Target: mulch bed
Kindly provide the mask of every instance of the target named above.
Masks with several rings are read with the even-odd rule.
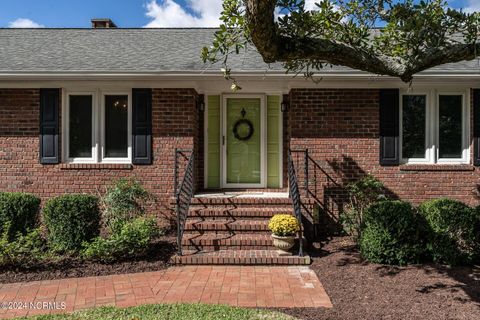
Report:
[[[434,320],[453,319],[480,319],[480,267],[449,267],[435,264],[401,267],[392,267],[366,263],[360,259],[358,252],[349,237],[340,237],[333,239],[324,245],[321,250],[311,250],[314,258],[311,268],[315,271],[331,299],[333,304],[333,309],[280,309],[280,311],[302,319],[330,319],[346,320],[353,319],[410,319]]]
[[[153,271],[164,269],[170,266],[170,258],[175,252],[176,247],[175,242],[175,237],[169,236],[163,236],[152,247],[149,253],[143,257],[126,261],[120,261],[113,263],[86,262],[71,258],[66,258],[60,261],[47,263],[32,267],[27,266],[21,267],[0,268],[0,283],[8,283],[56,279],[80,277],[98,276]]]

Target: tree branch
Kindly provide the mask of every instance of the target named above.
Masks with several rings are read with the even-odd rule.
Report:
[[[245,0],[246,8],[246,20],[251,40],[266,63],[285,62],[299,60],[324,61],[331,64],[340,65],[367,72],[398,77],[406,82],[411,81],[414,74],[441,64],[474,59],[480,51],[480,44],[453,44],[443,48],[428,48],[419,58],[411,59],[391,56],[374,52],[368,48],[355,47],[344,43],[340,43],[333,40],[313,37],[307,37],[303,38],[283,36],[279,32],[274,16],[277,0]]]
[[[276,56],[276,61],[284,62],[297,59],[322,60],[334,65],[340,65],[377,74],[382,74],[397,77],[402,77],[405,72],[405,65],[400,58],[395,58],[383,55],[375,55],[367,50],[354,48],[345,44],[337,43],[329,40],[312,38],[296,39],[294,40],[287,37],[279,37],[280,45],[278,45],[279,49]]]
[[[476,58],[480,52],[480,42],[475,44],[453,44],[443,48],[432,48],[431,50],[427,50],[422,56],[418,58],[406,69],[405,73],[412,75],[436,66],[448,63],[453,63],[468,60],[472,60]]]

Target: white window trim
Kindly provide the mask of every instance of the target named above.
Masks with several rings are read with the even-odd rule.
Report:
[[[440,90],[436,92],[436,104],[437,106],[435,110],[435,134],[437,138],[436,143],[439,141],[439,99],[441,95],[458,95],[462,96],[462,158],[439,159],[439,150],[437,147],[435,157],[437,161],[436,162],[440,164],[448,164],[463,163],[461,164],[469,163],[470,148],[469,137],[470,117],[468,105],[467,101],[470,101],[469,93],[464,91],[446,91]]]
[[[101,94],[101,131],[101,150],[100,154],[102,163],[132,163],[132,108],[131,93],[123,91],[103,91]],[[128,138],[127,139],[127,158],[109,158],[105,157],[105,100],[105,96],[110,95],[123,95],[127,96],[128,105],[127,122],[128,126],[127,131]]]
[[[400,158],[404,164],[427,164],[432,162],[433,147],[431,144],[431,130],[428,126],[434,121],[431,121],[431,114],[432,106],[430,102],[431,98],[430,97],[429,91],[413,91],[407,92],[405,91],[400,93],[400,99],[399,110],[400,114],[399,119],[399,134],[400,146],[399,150]],[[411,95],[426,95],[426,105],[425,126],[425,130],[426,134],[425,139],[425,154],[424,158],[403,158],[403,97]]]
[[[100,163],[109,164],[128,164],[132,163],[132,105],[131,92],[125,91],[104,91],[98,89],[94,90],[83,90],[85,91],[65,90],[64,101],[62,116],[62,134],[63,158],[65,163],[71,163],[94,164]],[[69,158],[69,114],[70,107],[69,103],[71,95],[92,95],[92,128],[93,132],[92,141],[92,158]],[[103,156],[105,151],[105,95],[123,95],[128,97],[128,122],[127,158],[106,158]]]
[[[63,138],[62,141],[64,141],[64,156],[65,162],[70,163],[95,163],[98,157],[97,152],[97,139],[96,137],[98,112],[97,103],[96,104],[97,98],[95,91],[70,91],[66,93],[66,105],[64,115]],[[92,157],[87,158],[81,157],[83,158],[75,157],[77,158],[70,157],[69,153],[70,149],[70,140],[69,142],[70,134],[70,96],[91,96],[92,98]]]
[[[443,90],[431,89],[429,90],[404,90],[400,92],[399,117],[399,136],[400,146],[399,151],[401,163],[406,164],[470,164],[470,107],[469,109],[470,94],[468,90]],[[439,127],[439,99],[440,95],[458,95],[462,96],[462,157],[455,159],[439,159],[438,155]],[[425,158],[403,158],[403,95],[426,95],[426,146]]]

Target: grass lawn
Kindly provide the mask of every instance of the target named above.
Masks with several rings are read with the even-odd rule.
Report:
[[[96,308],[77,312],[69,314],[45,315],[22,318],[20,319],[57,320],[63,319],[70,320],[148,320],[152,319],[171,320],[182,319],[193,320],[214,320],[218,319],[251,320],[259,319],[264,320],[294,320],[295,318],[284,314],[270,311],[232,307],[221,305],[191,304],[157,304],[155,305],[145,305],[127,308],[105,307]]]

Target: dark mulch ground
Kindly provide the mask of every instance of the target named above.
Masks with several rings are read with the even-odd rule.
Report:
[[[420,319],[424,320],[465,319],[480,320],[480,267],[458,267],[452,268],[435,264],[403,267],[390,267],[366,263],[361,260],[357,251],[348,237],[335,238],[323,246],[321,250],[314,251],[311,255],[316,256],[311,267],[318,275],[332,301],[334,307],[330,309],[281,309],[282,312],[304,319],[336,319],[340,320],[359,319],[382,319],[403,320]]]
[[[77,277],[98,276],[105,275],[131,273],[153,271],[164,269],[170,266],[169,259],[174,254],[176,246],[174,237],[166,236],[161,238],[154,245],[151,251],[144,257],[133,260],[122,261],[109,264],[93,262],[85,262],[70,258],[55,262],[46,263],[39,266],[32,267],[0,268],[0,283],[8,283],[29,281],[46,280]]]

